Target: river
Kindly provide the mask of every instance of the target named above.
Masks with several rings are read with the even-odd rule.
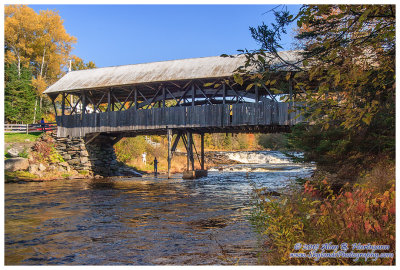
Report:
[[[257,237],[248,220],[250,205],[251,182],[275,190],[283,189],[296,178],[309,175],[313,169],[312,165],[301,165],[293,163],[280,152],[253,152],[225,153],[233,160],[244,162],[246,164],[224,165],[210,169],[208,177],[194,180],[183,180],[180,174],[173,175],[173,179],[167,179],[164,174],[157,177],[149,175],[138,178],[85,179],[5,184],[5,265],[202,265],[227,264],[254,265],[258,264],[257,253]]]

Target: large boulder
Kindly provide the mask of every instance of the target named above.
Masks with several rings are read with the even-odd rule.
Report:
[[[12,158],[5,160],[5,170],[9,171],[13,171],[26,170],[29,168],[29,163],[28,159],[19,157],[20,158]]]
[[[7,153],[13,158],[14,158],[18,157],[20,152],[19,149],[15,148],[12,148],[8,150]]]

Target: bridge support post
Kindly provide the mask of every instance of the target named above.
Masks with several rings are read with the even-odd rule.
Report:
[[[190,157],[191,165],[193,172],[195,169],[194,158],[193,145],[194,141],[193,143],[193,134],[194,133],[190,132],[190,145],[189,143],[190,149],[189,147],[190,151]]]
[[[204,170],[204,159],[205,161],[204,156],[204,133],[201,133],[201,170]]]
[[[194,162],[193,143],[193,133],[189,131],[186,131],[186,135],[187,139],[186,143],[187,155],[187,170],[183,172],[183,179],[194,179],[207,176],[207,172],[204,168],[204,133],[201,133],[201,158],[200,163],[201,169],[199,170],[195,170]]]
[[[172,129],[167,129],[167,133],[168,147],[168,178],[171,178],[171,167],[172,151],[171,147],[172,143]]]
[[[187,143],[187,171],[189,171],[192,166],[192,170],[194,170],[194,162],[192,162],[193,158],[193,154],[192,139],[192,135],[190,131],[185,132],[187,133]]]

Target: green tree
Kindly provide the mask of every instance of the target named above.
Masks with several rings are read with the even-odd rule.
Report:
[[[274,150],[284,150],[286,146],[287,142],[286,136],[284,134],[276,133],[270,133],[268,134],[260,134],[257,139],[258,143],[258,144],[267,149]],[[295,147],[292,148],[295,149]]]
[[[32,84],[32,74],[30,70],[24,67],[20,68],[15,64],[11,64],[5,63],[5,73],[4,106],[5,118],[7,122],[14,122],[33,123],[33,115],[35,100],[37,95],[35,90]]]
[[[332,124],[338,124],[350,132],[367,131],[374,121],[382,121],[382,116],[394,118],[395,74],[395,9],[393,5],[318,5],[305,7],[300,11],[298,24],[301,28],[296,38],[303,44],[304,52],[304,65],[307,69],[306,80],[303,84],[297,85],[298,89],[303,88],[306,93],[301,99],[307,101],[313,109],[309,111],[313,120],[318,120],[326,129]]]
[[[299,127],[291,136],[290,143],[294,146],[303,148],[308,156],[317,159],[316,161],[326,161],[332,164],[355,164],[361,168],[366,164],[370,155],[388,154],[394,157],[395,128],[395,5],[308,5],[302,7],[298,15],[292,15],[285,11],[274,11],[277,22],[269,26],[263,25],[250,28],[253,37],[260,45],[261,49],[253,51],[245,51],[248,61],[244,67],[254,65],[259,68],[258,73],[252,74],[243,68],[238,70],[237,81],[243,81],[243,76],[257,84],[273,88],[276,82],[270,80],[271,74],[277,75],[276,67],[288,67],[292,71],[286,73],[286,80],[294,82],[295,100],[305,104],[304,114],[313,125]],[[298,46],[303,52],[299,56],[299,62],[287,62],[279,56],[281,34],[285,33],[287,26],[297,20],[298,28],[296,37]],[[271,65],[271,59],[279,59],[279,64]]]
[[[232,149],[232,135],[230,134],[225,134],[223,138],[222,143],[224,149]]]

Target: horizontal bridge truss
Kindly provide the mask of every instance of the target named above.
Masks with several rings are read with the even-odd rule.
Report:
[[[135,110],[172,107],[180,107],[210,105],[221,104],[235,104],[253,102],[258,102],[264,100],[277,101],[277,96],[264,86],[260,87],[248,84],[240,85],[228,79],[211,81],[209,80],[193,80],[187,81],[150,83],[133,86],[117,86],[101,89],[87,89],[79,91],[62,92],[50,96],[54,105],[56,115],[66,115],[96,113],[115,111]],[[292,96],[290,83],[286,90],[288,97]]]

